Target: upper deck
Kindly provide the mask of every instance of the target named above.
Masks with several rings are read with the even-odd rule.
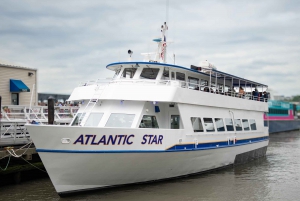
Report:
[[[222,72],[212,68],[196,67],[199,70],[184,68],[185,67],[170,64],[151,62],[120,62],[107,65],[108,69],[115,71],[114,79],[99,79],[95,81],[82,82],[77,88],[75,88],[69,99],[70,101],[79,100],[101,99],[106,100],[124,100],[147,101],[174,102],[180,103],[197,104],[210,106],[234,108],[247,109],[252,110],[251,105],[257,108],[253,110],[265,111],[267,108],[267,98],[262,95],[263,91],[267,89],[267,85],[245,79]],[[243,91],[238,89],[243,88]],[[257,89],[256,93],[253,92]]]

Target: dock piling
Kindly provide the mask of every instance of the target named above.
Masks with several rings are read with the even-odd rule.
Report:
[[[51,95],[48,99],[48,123],[49,125],[53,125],[54,123],[54,99]]]

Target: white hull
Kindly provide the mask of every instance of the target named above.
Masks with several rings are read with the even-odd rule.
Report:
[[[57,192],[59,193],[105,187],[126,184],[150,181],[163,179],[181,176],[196,173],[226,166],[234,163],[235,155],[263,147],[268,146],[268,141],[248,145],[233,147],[198,151],[194,151],[151,153],[113,153],[81,154],[76,153],[72,154],[64,153],[40,153],[41,156]],[[61,165],[57,168],[57,163]]]
[[[175,143],[176,138],[180,135],[180,131],[170,130],[170,134],[166,131],[164,136],[169,143],[163,144],[160,150],[156,147],[151,148],[150,146],[143,150],[139,147],[133,148],[135,147],[122,146],[117,151],[115,146],[99,146],[87,145],[61,144],[60,139],[64,137],[76,136],[85,131],[89,133],[99,133],[99,131],[106,133],[124,131],[132,134],[132,128],[127,131],[123,129],[75,128],[65,127],[61,128],[54,126],[43,126],[44,133],[38,133],[39,126],[28,126],[40,156],[55,188],[58,193],[66,193],[97,188],[127,184],[165,179],[196,173],[226,166],[234,163],[236,155],[268,146],[268,140],[244,144],[233,144],[230,146],[224,146],[199,149],[173,150],[171,151],[166,148]],[[68,129],[69,132],[54,133],[51,138],[45,143],[44,138],[53,131],[63,131],[60,129]],[[137,144],[141,139],[138,133],[132,143]],[[145,129],[135,129],[139,132],[145,132]],[[161,130],[157,129],[151,132],[161,132]],[[70,141],[74,142],[76,138],[72,137]]]

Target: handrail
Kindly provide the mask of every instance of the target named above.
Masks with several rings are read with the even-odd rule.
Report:
[[[30,135],[27,130],[25,126],[26,123],[31,123],[33,120],[42,124],[48,124],[48,106],[32,106],[30,109],[28,106],[12,105],[3,105],[0,111],[0,118],[1,122],[0,129],[0,146],[3,145],[21,144],[27,142],[30,137]],[[69,124],[79,109],[79,107],[71,106],[56,106],[54,111],[55,115],[55,122],[59,124]]]
[[[246,92],[243,94],[233,91],[229,90],[225,92],[224,86],[220,89],[215,85],[210,87],[204,84],[200,84],[192,83],[187,81],[173,80],[161,80],[139,79],[114,79],[110,80],[106,79],[97,79],[99,80],[95,81],[86,82],[86,85],[82,85],[82,86],[86,86],[95,85],[99,86],[99,84],[133,84],[148,85],[150,84],[162,86],[170,86],[174,87],[185,88],[191,90],[196,90],[202,92],[209,92],[215,94],[222,95],[250,100],[258,101],[263,102],[267,102],[268,98],[257,96],[252,95],[252,92]]]

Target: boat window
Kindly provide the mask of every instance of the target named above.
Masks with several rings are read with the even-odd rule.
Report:
[[[103,113],[91,113],[88,118],[84,125],[85,126],[98,126],[99,122],[100,122],[103,115]]]
[[[234,131],[233,122],[231,118],[225,118],[225,122],[227,131]]]
[[[141,78],[152,79],[156,79],[157,75],[158,75],[159,69],[157,68],[144,68],[142,71],[141,75],[140,76]]]
[[[180,127],[180,116],[178,115],[171,115],[171,129],[179,129]]]
[[[159,128],[157,121],[156,116],[146,115],[144,115],[140,123],[139,128]]]
[[[171,72],[171,79],[174,80],[175,80],[175,73],[173,72]]]
[[[222,118],[215,118],[215,120],[217,131],[221,132],[224,131],[225,131],[224,123]]]
[[[249,122],[250,120],[250,124],[251,130],[257,130],[256,125],[256,123],[254,119],[250,119]]]
[[[248,120],[246,119],[242,119],[242,121],[243,127],[245,131],[250,130]]]
[[[204,132],[204,131],[202,123],[201,118],[195,117],[191,117],[191,121],[193,128],[194,132]]]
[[[189,88],[194,89],[199,89],[199,85],[198,87],[199,83],[199,79],[198,78],[190,77],[189,75],[188,80],[189,84]]]
[[[239,119],[235,119],[235,125],[236,131],[242,131],[242,129],[241,120]]]
[[[114,77],[114,78],[118,76],[121,70],[122,69],[118,69],[114,71],[116,72],[115,73],[113,77]]]
[[[86,113],[81,114],[83,113],[78,113],[72,123],[71,126],[78,126],[80,124]]]
[[[127,78],[133,78],[134,75],[137,69],[135,68],[125,68],[123,71],[122,77]]]
[[[288,115],[289,114],[289,110],[285,109],[275,109],[269,108],[269,114],[273,114]]]
[[[165,67],[162,75],[162,80],[169,80],[169,69]]]
[[[185,81],[185,74],[184,73],[176,72],[176,80],[180,80]]]
[[[124,114],[116,113],[112,113],[109,118],[105,126],[106,127],[117,127],[130,128],[132,124],[133,120],[135,116],[134,114]]]
[[[204,122],[204,126],[206,130],[206,132],[214,132],[215,130],[213,122],[213,119],[211,118],[203,118]]]

